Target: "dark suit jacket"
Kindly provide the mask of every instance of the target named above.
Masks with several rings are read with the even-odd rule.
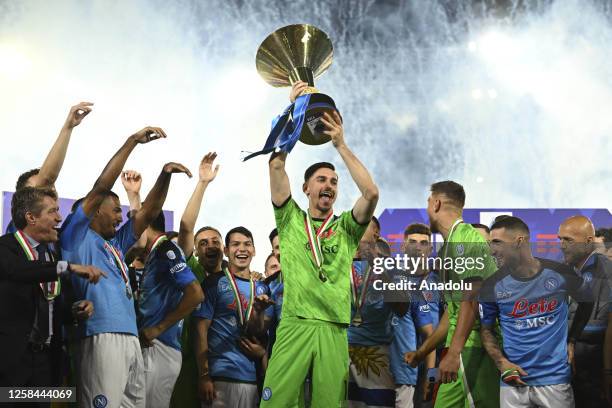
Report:
[[[17,385],[12,383],[16,370],[21,369],[20,364],[27,349],[29,337],[34,323],[37,302],[43,294],[39,283],[57,280],[57,262],[29,261],[13,234],[7,234],[0,237],[0,386]],[[62,342],[62,323],[70,318],[70,305],[64,293],[55,299],[54,306],[53,338],[51,346],[52,352],[57,354],[59,362]],[[69,280],[62,280],[62,292],[69,288]]]

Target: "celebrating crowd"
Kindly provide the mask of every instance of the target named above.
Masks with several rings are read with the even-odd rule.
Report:
[[[11,205],[12,221],[0,242],[0,387],[76,386],[79,407],[341,407],[612,407],[612,263],[606,254],[606,229],[597,230],[586,216],[575,215],[558,226],[562,262],[535,257],[527,224],[515,216],[500,216],[489,226],[462,222],[466,193],[461,185],[450,180],[432,184],[427,204],[428,225],[416,222],[406,226],[402,242],[394,249],[380,235],[380,224],[374,215],[380,191],[366,168],[345,143],[341,116],[326,113],[320,121],[360,193],[352,209],[335,214],[333,206],[339,193],[339,179],[332,163],[318,162],[305,169],[302,190],[309,208],[299,207],[285,170],[287,152],[273,152],[269,161],[271,203],[276,223],[267,243],[256,243],[260,252],[268,253],[263,274],[250,268],[257,246],[247,226],[237,226],[224,233],[210,225],[195,229],[206,191],[219,171],[216,153],[206,153],[199,165],[195,187],[182,214],[178,232],[167,231],[163,208],[173,174],[193,175],[182,163],[166,163],[144,201],[140,198],[141,174],[123,168],[133,149],[167,136],[160,127],[146,127],[129,137],[108,162],[93,185],[62,221],[55,187],[73,130],[92,110],[92,104],[84,102],[72,107],[59,136],[41,167],[19,176]],[[410,258],[481,259],[480,267],[434,269],[427,261],[410,271],[395,268],[373,274],[373,260],[392,256],[396,251]],[[470,283],[468,290],[408,290],[399,294],[378,290],[375,282],[423,284]],[[125,223],[119,198],[111,189],[120,177],[131,207]],[[431,241],[435,232],[445,238],[443,247],[435,249]],[[306,85],[298,82],[289,97],[293,102]]]

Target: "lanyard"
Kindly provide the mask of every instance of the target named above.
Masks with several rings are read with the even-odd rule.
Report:
[[[368,286],[370,275],[371,268],[368,262],[366,262],[366,267],[361,285],[361,292],[359,297],[358,284],[357,285],[358,280],[354,265],[351,266],[351,286],[353,298],[353,303],[358,313],[360,312],[365,302],[366,294]]]
[[[14,234],[17,241],[25,252],[26,256],[29,261],[34,261],[38,259],[37,253],[36,255],[33,249],[30,245],[28,239],[24,236],[23,232],[18,230]],[[40,283],[40,286],[47,300],[52,300],[60,294],[61,288],[61,282],[58,277],[58,280],[53,282],[44,283]]]
[[[333,220],[333,212],[326,217],[320,227],[316,231],[314,228],[312,219],[308,211],[306,210],[304,222],[307,236],[311,251],[312,258],[318,270],[320,278],[324,283],[327,279],[322,269],[323,259],[322,246],[320,237],[326,232]]]
[[[448,250],[448,249],[452,235],[456,227],[464,221],[460,218],[455,221],[451,227],[447,238],[444,245],[444,255],[442,259],[444,264],[444,260],[447,258]],[[443,268],[443,273],[442,275],[443,279],[443,283],[446,283],[447,279],[447,273],[446,269]]]
[[[111,245],[107,242],[105,242],[104,245],[107,250],[111,253],[114,259],[116,265],[120,272],[126,286],[129,288],[129,280],[126,267],[117,250]]]
[[[163,242],[168,240],[167,236],[165,234],[161,234],[154,240],[149,253],[152,253],[157,247],[163,243]]]
[[[255,291],[253,278],[249,277],[249,282],[250,286],[249,290],[250,296],[247,307],[246,312],[246,317],[243,311],[241,299],[237,284],[234,276],[228,269],[224,267],[223,271],[227,279],[230,284],[232,291],[236,300],[237,313],[239,317],[241,327],[245,328],[244,327],[248,322],[252,313],[255,296]]]

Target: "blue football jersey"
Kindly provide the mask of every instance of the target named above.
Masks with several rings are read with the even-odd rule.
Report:
[[[374,289],[374,281],[381,276],[370,271],[369,280],[366,287],[363,282],[365,271],[370,267],[367,260],[354,260],[352,266],[356,280],[358,297],[362,297],[362,290],[366,288],[366,295],[359,313],[363,322],[358,326],[351,324],[348,329],[347,335],[349,344],[354,345],[371,346],[389,344],[391,343],[391,331],[389,325],[389,320],[391,317],[391,309],[388,303],[384,303],[384,297],[382,291]],[[351,318],[355,317],[357,310],[355,306],[355,302],[351,297]]]
[[[175,310],[183,295],[183,289],[192,282],[197,280],[187,264],[183,254],[179,247],[170,240],[165,240],[150,253],[146,260],[143,280],[140,287],[138,325],[139,329],[154,326],[161,322],[167,314]],[[157,339],[163,343],[180,351],[181,347],[180,341],[183,321],[181,320],[162,333]]]
[[[208,359],[210,376],[214,378],[227,378],[238,381],[247,382],[256,382],[256,370],[255,363],[242,353],[238,343],[241,335],[240,321],[237,313],[236,300],[230,283],[224,273],[217,273],[208,276],[203,283],[205,291],[205,300],[198,309],[194,310],[193,317],[211,320],[211,324],[208,333],[208,344],[209,348]],[[235,276],[243,312],[247,309],[250,292],[249,280]],[[268,286],[264,283],[257,281],[255,285],[255,295],[270,294]],[[273,312],[272,308],[268,307],[265,312],[266,317],[271,317]]]
[[[134,233],[132,220],[128,220],[117,232],[113,239],[107,241],[89,227],[91,219],[85,214],[81,205],[64,220],[60,234],[60,243],[62,258],[71,263],[94,266],[107,273],[107,278],[101,278],[97,284],[90,284],[87,280],[73,276],[72,281],[75,299],[79,300],[86,299],[93,302],[95,310],[94,314],[88,319],[79,322],[77,336],[84,337],[102,333],[125,333],[137,335],[136,316],[129,279],[127,274],[128,268],[123,259],[123,255],[136,242],[137,238]],[[119,256],[121,264],[126,273],[125,278],[113,254],[113,248]]]
[[[580,300],[588,296],[583,292],[582,281],[568,266],[550,260],[538,259],[542,265],[540,271],[531,278],[523,278],[512,275],[510,268],[503,268],[484,282],[480,294],[480,313],[482,325],[491,327],[498,319],[502,332],[504,353],[509,360],[523,368],[529,375],[521,378],[529,386],[562,384],[569,383],[571,379],[571,368],[567,361],[568,317],[568,294]],[[502,382],[501,386],[508,386]]]
[[[404,354],[409,351],[415,351],[417,348],[417,341],[418,335],[417,330],[426,325],[432,324],[432,319],[431,306],[434,302],[428,303],[425,299],[420,291],[416,290],[410,292],[410,304],[408,312],[403,316],[398,316],[395,312],[391,318],[392,342],[390,346],[390,369],[396,384],[416,385],[417,381],[417,368],[413,368],[404,362]],[[421,279],[416,276],[411,276],[409,280],[418,284]]]

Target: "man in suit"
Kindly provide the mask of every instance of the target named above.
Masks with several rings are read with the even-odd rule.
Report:
[[[61,221],[56,192],[48,188],[24,187],[13,195],[11,212],[17,231],[0,237],[0,362],[0,386],[58,386],[60,381],[61,342],[62,323],[67,320],[88,318],[93,312],[93,304],[88,301],[77,302],[73,305],[63,293],[62,286],[66,286],[72,273],[95,284],[104,274],[96,267],[71,264],[64,261],[58,261],[48,245],[58,240],[57,226]]]

